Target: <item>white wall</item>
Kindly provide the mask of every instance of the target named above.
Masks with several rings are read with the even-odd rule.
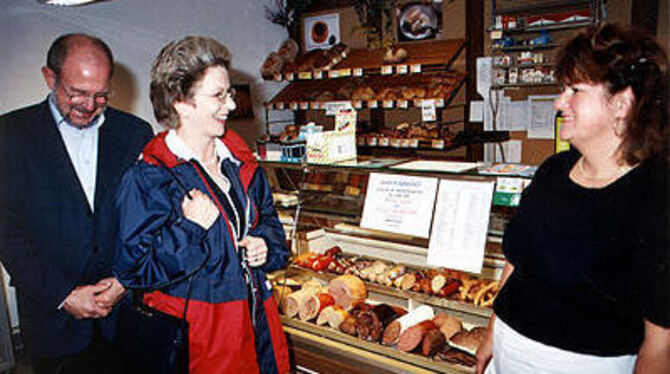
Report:
[[[282,87],[277,83],[266,83],[260,78],[259,69],[268,53],[277,49],[287,35],[286,30],[266,20],[263,6],[270,0],[114,0],[78,7],[58,7],[41,4],[35,0],[3,0],[0,15],[0,42],[2,53],[0,68],[0,113],[42,100],[48,92],[40,74],[40,68],[45,64],[46,52],[50,44],[58,35],[69,32],[86,32],[100,37],[108,43],[113,51],[117,64],[113,85],[118,94],[113,105],[136,114],[150,122],[155,123],[148,95],[150,63],[161,47],[169,41],[188,35],[202,35],[214,37],[228,47],[233,54],[233,83],[250,83],[255,102],[255,123],[231,124],[233,128],[242,129],[249,141],[264,128],[265,115],[261,103],[267,100]]]
[[[265,20],[264,6],[270,0],[114,0],[78,7],[56,7],[42,4],[34,0],[1,0],[0,7],[0,114],[43,100],[49,92],[41,77],[40,70],[45,63],[47,49],[56,37],[66,32],[86,32],[100,37],[110,45],[117,63],[113,86],[118,95],[111,104],[133,113],[155,125],[149,97],[149,75],[151,62],[162,46],[169,41],[188,35],[203,35],[213,37],[227,46],[233,54],[233,83],[249,83],[254,100],[255,120],[233,122],[228,125],[241,133],[250,144],[265,128],[265,114],[261,103],[268,100],[282,88],[281,83],[265,83],[260,76],[259,69],[267,55],[278,48],[287,35],[286,30]],[[12,312],[12,325],[16,326],[16,315]]]

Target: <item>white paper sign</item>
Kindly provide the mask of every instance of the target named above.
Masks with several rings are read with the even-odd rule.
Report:
[[[529,126],[527,136],[530,139],[554,139],[554,124],[555,112],[553,104],[557,96],[551,95],[540,95],[536,96],[528,96],[529,108]]]
[[[378,173],[371,173],[367,190],[360,227],[387,231],[424,238],[428,238],[438,179],[434,178]]]
[[[440,180],[439,188],[428,251],[427,264],[475,273],[481,273],[484,255],[494,182],[481,182],[446,180]]]
[[[422,120],[425,122],[429,122],[436,121],[437,118],[436,113],[436,108],[435,101],[433,100],[423,100],[421,103]]]

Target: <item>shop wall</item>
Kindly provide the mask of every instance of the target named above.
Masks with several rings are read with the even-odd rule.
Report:
[[[282,86],[276,83],[265,84],[260,78],[259,69],[268,53],[276,49],[287,36],[285,29],[269,22],[265,17],[263,6],[267,1],[219,0],[114,0],[78,7],[59,7],[44,5],[34,0],[3,0],[3,10],[0,16],[0,32],[3,55],[0,67],[0,114],[21,106],[40,101],[49,93],[40,74],[40,69],[45,63],[45,54],[53,39],[63,33],[81,31],[99,36],[109,44],[115,55],[118,70],[114,78],[113,85],[118,94],[114,105],[155,123],[149,99],[149,75],[151,61],[166,42],[188,35],[204,35],[213,37],[228,46],[233,55],[233,82],[249,84],[255,103],[261,103],[274,95]],[[240,130],[250,142],[264,129],[264,111],[260,105],[255,105],[255,119],[244,121],[234,121],[230,127]]]
[[[227,0],[114,0],[78,7],[57,7],[44,5],[34,0],[3,0],[0,16],[0,48],[2,55],[0,66],[0,114],[44,99],[48,93],[39,70],[45,63],[47,48],[58,35],[69,32],[85,32],[99,36],[109,44],[115,55],[117,67],[113,85],[117,93],[114,105],[139,116],[154,124],[155,130],[161,130],[155,123],[149,99],[149,77],[151,61],[162,46],[171,40],[188,35],[204,35],[213,37],[227,45],[233,54],[233,82],[249,84],[255,104],[254,119],[230,121],[229,126],[241,132],[250,143],[264,130],[265,116],[263,108],[258,104],[270,98],[283,86],[279,83],[265,83],[260,79],[259,68],[270,51],[276,50],[287,35],[286,30],[267,21],[262,5],[267,1]],[[17,324],[16,315],[12,306],[12,326]]]

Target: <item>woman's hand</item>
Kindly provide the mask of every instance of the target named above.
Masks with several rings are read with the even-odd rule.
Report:
[[[476,374],[483,374],[492,357],[493,341],[493,327],[496,316],[492,315],[489,323],[485,339],[483,343],[478,347],[476,354]]]
[[[267,257],[268,249],[264,239],[257,237],[252,236],[248,236],[239,241],[239,246],[247,247],[247,254],[249,265],[253,267],[261,266],[267,261]]]
[[[645,320],[644,322],[645,330],[645,335],[643,343],[638,353],[635,370],[634,374],[657,374],[670,372],[670,328],[666,328]]]
[[[219,210],[209,197],[197,189],[193,188],[189,193],[193,199],[189,199],[186,195],[182,202],[182,212],[187,219],[194,222],[202,227],[206,230],[211,227],[219,216]]]

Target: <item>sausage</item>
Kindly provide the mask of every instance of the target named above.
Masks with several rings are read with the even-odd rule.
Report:
[[[389,346],[396,344],[400,335],[408,328],[424,320],[432,319],[434,315],[434,312],[432,307],[426,305],[422,305],[390,323],[385,330],[382,339],[382,344]]]
[[[437,329],[437,325],[431,320],[425,320],[409,328],[400,335],[397,345],[397,349],[406,352],[410,352],[414,350],[421,345],[424,338],[429,331]]]
[[[446,343],[446,339],[443,333],[438,329],[428,331],[423,340],[421,352],[424,356],[428,357],[432,357],[444,347]]]
[[[307,299],[299,308],[299,318],[303,321],[308,321],[316,318],[323,309],[328,306],[334,305],[335,301],[332,295],[326,293],[322,293],[317,295],[313,295],[307,298]]]
[[[349,335],[356,336],[356,316],[350,314],[340,323],[339,328],[341,331]]]
[[[359,312],[356,318],[356,331],[360,339],[378,342],[384,330],[389,323],[399,317],[400,315],[397,310],[387,304],[380,304],[373,307],[368,311]]]

